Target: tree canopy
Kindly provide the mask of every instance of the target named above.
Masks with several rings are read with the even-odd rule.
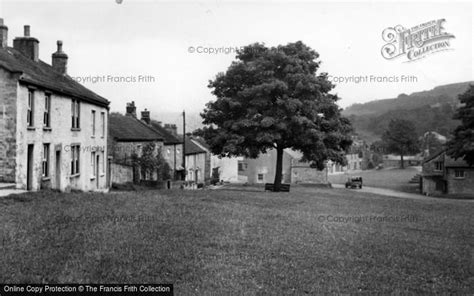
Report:
[[[455,129],[453,139],[449,141],[447,145],[448,149],[448,154],[456,159],[461,158],[467,162],[470,166],[474,166],[474,85],[470,85],[466,92],[460,95],[459,99],[462,105],[455,114],[454,119],[458,119],[461,120],[461,124]]]
[[[382,140],[384,144],[386,152],[395,154],[400,155],[401,159],[401,168],[404,168],[404,162],[403,157],[407,155],[411,155],[415,154],[419,152],[419,143],[418,138],[416,132],[415,125],[410,121],[399,119],[393,119],[389,124],[388,128],[382,136]]]
[[[345,164],[345,151],[351,143],[350,133],[352,129],[349,120],[341,116],[341,110],[337,104],[338,96],[329,93],[335,86],[328,80],[327,73],[316,74],[320,64],[318,53],[299,41],[275,47],[267,47],[263,44],[257,43],[245,47],[237,53],[236,59],[229,67],[225,73],[219,73],[214,80],[210,81],[209,86],[217,99],[208,103],[201,115],[206,126],[201,130],[201,134],[210,146],[212,153],[224,156],[243,156],[254,158],[270,149],[277,149],[277,166],[275,180],[276,188],[281,182],[281,160],[284,148],[290,148],[301,151],[303,155],[303,161],[309,161],[311,165],[320,169],[324,168],[326,159]]]

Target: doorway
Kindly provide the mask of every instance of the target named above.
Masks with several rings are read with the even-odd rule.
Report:
[[[34,146],[33,144],[29,144],[27,148],[27,190],[32,190],[33,188],[33,166],[34,162],[33,157]]]

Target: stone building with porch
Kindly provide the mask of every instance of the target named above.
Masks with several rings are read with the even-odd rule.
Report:
[[[106,167],[109,101],[86,88],[71,78],[67,73],[68,55],[62,51],[63,42],[57,41],[57,51],[53,53],[51,65],[39,59],[39,40],[30,35],[30,26],[24,26],[24,36],[15,38],[12,47],[8,46],[8,28],[0,18],[0,174],[0,182],[11,183],[18,189],[35,190],[49,188],[65,191],[75,190],[92,191],[104,191],[108,190],[107,175],[108,171]]]

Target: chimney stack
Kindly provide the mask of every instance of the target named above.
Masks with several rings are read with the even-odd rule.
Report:
[[[177,132],[177,128],[176,124],[165,124],[163,128],[172,134],[176,136],[178,135]]]
[[[61,40],[57,40],[57,50],[56,52],[52,54],[52,67],[58,72],[64,75],[67,74],[67,70],[68,56],[62,50],[62,46],[63,44]]]
[[[7,48],[8,44],[8,28],[5,24],[4,26],[4,21],[1,17],[0,20],[0,48]]]
[[[39,42],[36,38],[32,37],[30,37],[30,26],[25,24],[24,29],[24,37],[16,37],[13,42],[13,47],[17,50],[21,52],[22,54],[36,62],[39,61]]]
[[[145,110],[141,112],[141,120],[143,121],[149,125],[151,120],[150,119],[150,110],[149,112],[146,108]]]
[[[134,101],[133,101],[129,103],[127,103],[126,108],[126,115],[134,116],[135,117],[137,116],[136,111],[136,107]]]

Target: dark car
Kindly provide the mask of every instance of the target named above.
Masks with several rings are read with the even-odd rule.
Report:
[[[356,176],[352,177],[349,177],[346,183],[345,182],[345,187],[348,188],[362,188],[363,180],[362,182],[362,177]]]

